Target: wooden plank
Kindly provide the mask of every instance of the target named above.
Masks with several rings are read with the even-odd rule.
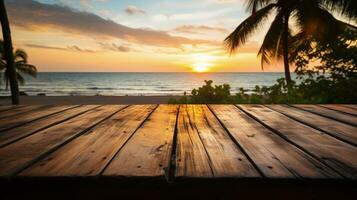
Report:
[[[180,107],[177,130],[176,167],[176,177],[180,178],[197,177],[259,177],[260,175],[244,154],[240,150],[236,144],[232,140],[216,118],[210,111],[206,105],[183,105]]]
[[[0,108],[0,112],[1,112],[14,109],[16,108],[23,107],[22,105],[1,105]]]
[[[76,106],[52,106],[50,107],[46,107],[40,110],[36,109],[21,115],[22,116],[7,118],[9,119],[0,120],[0,132],[2,132],[5,130],[7,130],[23,124],[28,123],[34,120],[42,118],[49,115],[69,109],[74,107]]]
[[[297,108],[298,108],[326,117],[355,126],[357,126],[357,116],[355,116],[349,115],[334,111],[329,109],[314,105],[291,105],[293,106]]]
[[[261,105],[239,105],[239,107],[266,126],[271,128],[276,133],[299,148],[313,156],[325,164],[326,164],[338,171],[342,175],[349,178],[357,179],[357,148],[351,145],[334,138],[308,126],[291,119],[284,115]]]
[[[48,105],[29,105],[27,106],[21,106],[13,108],[14,109],[4,111],[0,113],[0,119],[5,120],[5,118],[13,117],[17,116],[16,117],[20,116],[25,113],[36,109],[48,107]]]
[[[329,118],[323,117],[297,108],[284,105],[266,105],[270,108],[290,117],[298,121],[308,125],[318,130],[326,132],[331,135],[346,142],[351,144],[357,146],[357,127],[356,127],[336,121]]]
[[[256,165],[265,176],[271,178],[342,178],[340,176],[320,162],[286,141],[263,126],[258,122],[248,116],[242,111],[233,105],[211,105],[209,106],[216,115],[221,121],[234,138],[241,146]]]
[[[357,111],[357,104],[340,104],[343,106],[348,107],[354,109],[356,109]]]
[[[82,106],[63,111],[64,112],[57,113],[37,120],[9,130],[3,131],[1,132],[0,137],[0,148],[13,142],[27,136],[55,125],[64,121],[70,119],[87,111],[96,107],[100,107],[97,105],[84,105],[86,106]]]
[[[11,144],[0,149],[0,176],[11,176],[33,163],[52,151],[53,151],[90,128],[96,125],[104,120],[115,112],[124,107],[125,106],[103,106],[95,109],[85,114],[69,120],[44,130]]]
[[[103,173],[104,176],[115,176],[138,177],[162,177],[167,176],[172,148],[176,119],[179,105],[160,105],[145,122],[142,126],[116,155]]]
[[[20,174],[22,176],[94,176],[99,175],[115,154],[153,110],[157,105],[134,105],[122,110],[111,117],[104,122],[62,147],[60,149],[44,158]]]
[[[357,110],[352,108],[341,105],[333,104],[322,104],[324,105],[319,105],[336,111],[337,111],[353,115],[356,115],[357,117]]]

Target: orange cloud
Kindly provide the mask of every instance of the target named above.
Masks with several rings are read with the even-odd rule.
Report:
[[[119,24],[111,20],[106,19],[94,14],[80,11],[59,5],[55,5],[45,4],[30,0],[26,1],[16,0],[7,2],[9,17],[12,24],[16,26],[38,31],[45,31],[49,29],[54,29],[79,34],[83,36],[93,37],[92,36],[112,38],[125,40],[136,43],[155,46],[170,47],[178,48],[185,44],[189,44],[194,45],[198,44],[213,43],[211,41],[172,36],[163,31],[151,30],[147,29],[133,28]]]

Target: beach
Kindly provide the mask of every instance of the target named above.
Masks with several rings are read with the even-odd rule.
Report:
[[[174,98],[178,98],[181,96],[20,96],[20,104],[23,105],[75,105],[79,104],[83,105],[114,104],[163,104],[168,103],[169,99]],[[10,97],[0,97],[0,105],[10,105],[11,101]]]

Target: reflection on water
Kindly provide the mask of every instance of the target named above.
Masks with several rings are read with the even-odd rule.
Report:
[[[243,87],[247,89],[252,89],[255,85],[266,86],[274,84],[276,79],[284,77],[284,73],[39,73],[37,79],[26,77],[27,81],[25,86],[21,86],[20,90],[25,92],[29,95],[36,95],[40,93],[44,93],[48,96],[79,95],[112,95],[116,96],[131,95],[182,95],[185,91],[189,93],[192,89],[203,85],[205,80],[213,80],[215,84],[220,84],[227,83],[231,85],[231,92],[236,93],[239,87]],[[9,91],[4,91],[4,86],[2,83],[0,92],[0,96],[5,96],[9,95]]]

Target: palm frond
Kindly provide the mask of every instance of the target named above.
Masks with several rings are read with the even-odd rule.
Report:
[[[21,63],[16,63],[16,67],[19,72],[29,75],[33,77],[36,77],[37,75],[37,70],[35,66],[33,65],[23,63],[19,64]]]
[[[311,42],[313,40],[311,36],[306,35],[304,31],[300,31],[300,32],[291,37],[289,41],[290,50],[289,53],[289,62],[293,63],[298,55],[299,52],[308,48],[310,48]]]
[[[27,62],[28,56],[26,52],[24,50],[20,49],[16,49],[15,54],[14,52],[14,57],[15,61],[23,60],[26,64]]]
[[[252,13],[254,13],[259,9],[272,2],[272,0],[246,0],[247,6],[247,10]]]
[[[239,25],[224,41],[226,46],[230,53],[234,53],[238,47],[246,42],[249,36],[251,36],[254,32],[268,17],[271,11],[275,8],[276,4],[270,4],[265,7],[259,10],[255,13],[250,16]]]
[[[328,9],[332,12],[338,12],[344,16],[349,18],[352,19],[357,19],[357,4],[356,0],[321,0],[321,3]]]
[[[4,70],[6,67],[6,62],[2,59],[0,57],[0,71]]]
[[[283,13],[281,12],[277,14],[277,15],[273,21],[264,39],[261,47],[258,53],[261,57],[261,64],[262,70],[264,67],[264,63],[268,64],[271,62],[271,58],[277,57],[281,51],[279,51],[281,37],[283,32]]]
[[[314,5],[312,6],[308,4],[301,4],[296,10],[294,16],[301,31],[305,32],[306,35],[316,37],[318,40],[330,42],[337,38],[337,36],[343,32],[347,28],[352,26],[338,20],[331,14],[326,10],[318,5]]]

